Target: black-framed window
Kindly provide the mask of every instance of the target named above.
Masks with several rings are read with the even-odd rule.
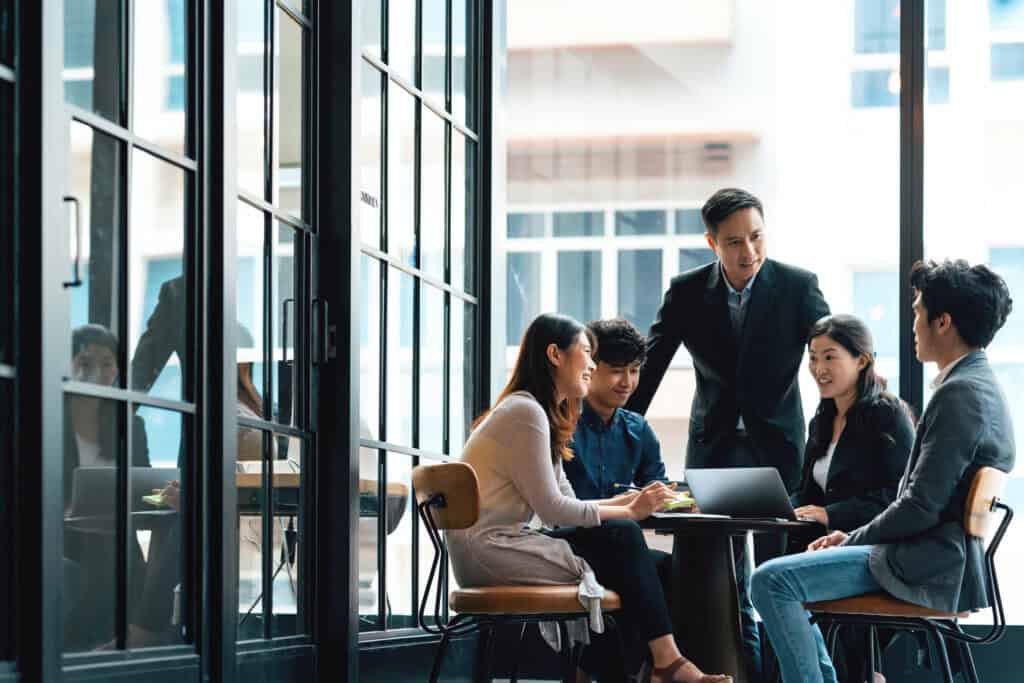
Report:
[[[882,53],[898,53],[900,48],[900,0],[857,0],[855,14],[855,51],[859,54]],[[944,50],[946,46],[946,0],[927,0],[926,24],[926,43],[928,50]]]
[[[16,75],[12,68],[14,61],[13,2],[4,0],[0,2],[0,541],[6,548],[15,549],[14,535],[15,523],[13,499],[14,487],[14,402],[16,377],[14,348],[15,316],[15,232],[14,207],[16,191],[14,140],[16,135],[14,109]],[[0,662],[13,659],[13,636],[15,624],[14,562],[15,552],[9,552],[0,562]]]
[[[236,92],[238,136],[238,202],[236,206],[237,450],[235,456],[238,511],[238,641],[253,641],[311,634],[309,568],[313,560],[311,501],[315,432],[310,411],[310,390],[313,366],[312,322],[315,306],[311,269],[318,242],[311,207],[314,188],[312,151],[316,137],[312,113],[313,74],[312,47],[318,29],[306,3],[271,0],[241,0],[235,49],[241,73]]]
[[[476,97],[479,59],[476,47],[479,7],[475,0],[363,0],[362,33],[360,167],[354,175],[359,183],[361,248],[360,269],[360,438],[359,609],[361,631],[384,631],[415,626],[415,609],[422,591],[431,550],[412,509],[411,469],[424,460],[449,458],[459,453],[474,406],[480,367],[475,344],[479,310],[477,192],[480,143]]]

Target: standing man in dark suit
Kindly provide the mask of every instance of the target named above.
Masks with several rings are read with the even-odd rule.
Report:
[[[648,355],[637,390],[626,407],[644,415],[680,343],[686,346],[693,360],[697,384],[691,408],[686,468],[775,466],[790,493],[799,485],[806,430],[798,384],[798,374],[811,325],[830,312],[813,273],[766,258],[764,210],[761,201],[745,190],[730,188],[717,191],[701,208],[708,244],[719,260],[674,277],[648,336]],[[760,675],[760,645],[749,594],[749,570],[742,546],[737,548],[737,574],[749,668],[756,680]]]

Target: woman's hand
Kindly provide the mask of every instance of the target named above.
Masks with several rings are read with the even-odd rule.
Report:
[[[845,532],[837,530],[819,538],[809,544],[807,548],[808,551],[817,551],[841,545],[849,535]]]
[[[633,492],[637,494],[628,505],[631,520],[637,521],[648,518],[653,513],[664,509],[665,505],[676,497],[675,491],[661,482],[657,481],[647,485],[641,492]]]
[[[176,479],[168,483],[160,493],[163,497],[166,503],[175,510],[180,510],[180,484]]]
[[[794,512],[799,520],[801,518],[808,519],[812,519],[817,522],[828,528],[829,524],[828,512],[823,507],[812,505],[806,505],[796,508]]]
[[[610,505],[625,506],[630,504],[642,492],[634,490],[628,490],[609,499],[604,504]]]

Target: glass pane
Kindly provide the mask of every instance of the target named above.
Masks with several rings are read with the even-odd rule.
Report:
[[[675,230],[676,234],[705,234],[705,228],[700,209],[695,208],[691,209],[679,209],[675,211]]]
[[[1024,78],[1024,58],[1000,60],[996,52],[1013,49],[1001,40],[1021,41],[1019,29],[1024,10],[1020,2],[991,2],[983,3],[947,3],[945,10],[950,27],[976,25],[982,30],[955,35],[956,45],[945,59],[929,52],[926,64],[928,71],[944,66],[955,73],[955,87],[948,90],[948,104],[940,105],[929,96],[925,108],[924,171],[924,257],[932,260],[963,259],[972,265],[984,263],[1005,279],[1015,308],[985,350],[998,384],[1005,396],[1018,440],[1024,431],[1024,315],[1019,304],[1024,298],[1024,225],[1015,209],[1007,210],[1007,198],[1019,196],[1024,177],[1019,157],[1024,151],[1024,120],[1020,115],[1020,86],[1005,81],[1015,72],[1017,79]],[[1024,529],[1012,523],[995,559],[997,574],[1011,576],[1020,569],[1016,559],[1024,552]],[[1024,590],[1013,581],[1002,596],[1008,625],[1024,624]],[[1017,510],[1024,504],[1024,472],[1019,468],[1011,472],[1003,499]],[[925,410],[934,391],[931,384],[939,371],[934,361],[923,364]],[[970,68],[971,60],[959,54],[982,56],[991,49],[991,68]],[[983,624],[989,615],[982,613],[968,621]],[[978,106],[979,98],[990,106]],[[934,9],[929,3],[926,13]]]
[[[604,234],[604,212],[596,211],[576,211],[572,212],[558,212],[553,215],[553,233],[555,237],[566,237],[599,236]]]
[[[616,211],[615,216],[615,233],[620,236],[643,235],[656,235],[665,234],[667,229],[667,216],[665,211],[657,210],[640,210],[636,211]]]
[[[602,254],[598,251],[563,251],[558,253],[558,311],[575,318],[584,324],[601,317],[601,268]]]
[[[422,90],[429,97],[443,107],[445,99],[446,27],[446,0],[422,0],[422,38],[423,50],[421,58],[422,78]]]
[[[990,56],[990,64],[991,80],[996,81],[1015,81],[1024,80],[1024,42],[1016,42],[1012,43],[999,43],[991,45]],[[948,80],[948,69],[946,71]]]
[[[181,469],[185,444],[189,443],[187,417],[179,413],[146,406],[138,409],[131,423],[133,450],[148,452],[149,467],[133,466],[130,483],[131,531],[128,548],[129,557],[128,576],[128,626],[127,644],[129,648],[177,644],[183,641],[185,609],[189,602],[182,568],[186,550],[181,515],[183,492],[188,490],[186,472]]]
[[[133,3],[134,23],[132,52],[133,68],[132,86],[133,126],[136,133],[178,153],[185,153],[186,115],[189,108],[189,89],[186,81],[188,54],[188,4],[186,0],[166,0],[160,3],[149,0],[137,0]],[[109,27],[104,26],[102,36],[107,41]],[[96,5],[112,4],[100,2]]]
[[[0,293],[0,354],[0,363],[11,363],[13,356],[11,345],[14,326],[13,313],[14,286],[13,247],[12,243],[14,227],[13,221],[14,177],[13,134],[13,86],[0,80]]]
[[[263,199],[266,194],[265,70],[266,54],[265,0],[238,0],[238,41],[237,45],[238,75],[238,87],[236,95],[236,119],[238,134],[238,184],[241,189]]]
[[[647,330],[653,322],[660,303],[654,293],[663,291],[662,278],[662,250],[623,250],[618,253],[618,314],[625,318],[642,330]]]
[[[360,169],[360,227],[363,243],[375,248],[381,248],[382,214],[381,207],[383,200],[381,191],[382,175],[381,165],[382,145],[382,75],[376,68],[364,62],[362,68],[362,97],[360,155],[361,162]]]
[[[463,287],[468,293],[475,293],[476,264],[476,245],[474,211],[474,164],[476,145],[452,128],[451,148],[451,282],[456,288]]]
[[[510,252],[507,256],[506,344],[517,347],[527,327],[540,312],[541,262],[541,254],[533,252]]]
[[[387,481],[385,497],[386,560],[386,628],[391,629],[416,627],[415,615],[417,607],[413,601],[413,582],[412,569],[417,559],[412,554],[412,539],[413,529],[417,524],[410,494],[413,460],[410,456],[388,452],[387,457]],[[423,541],[430,545],[429,539],[424,537]]]
[[[306,75],[303,63],[305,30],[283,11],[277,10],[277,40],[274,64],[275,72],[273,102],[275,128],[274,133],[274,177],[273,200],[279,207],[297,216],[302,217],[305,152],[304,148],[305,96],[304,82]]]
[[[70,150],[68,171],[70,194],[78,200],[79,208],[80,244],[76,243],[74,206],[69,204],[69,255],[73,260],[76,253],[81,255],[81,285],[70,288],[70,314],[73,336],[72,366],[68,376],[73,380],[117,386],[124,386],[124,349],[120,340],[120,303],[125,295],[120,288],[120,257],[122,250],[125,150],[121,142],[74,121],[69,128]]]
[[[704,247],[699,247],[695,248],[684,248],[679,250],[679,271],[684,272],[707,264],[716,261],[717,257],[712,249]]]
[[[275,223],[278,233],[272,236],[272,278],[274,283],[273,310],[274,319],[273,381],[275,396],[271,402],[274,422],[298,426],[297,404],[298,396],[296,389],[300,379],[296,365],[299,328],[298,322],[297,293],[301,293],[302,262],[301,257],[302,233],[282,223]]]
[[[391,443],[412,447],[413,370],[412,366],[413,336],[414,279],[401,271],[392,268],[389,272],[387,315],[387,379],[386,440]]]
[[[477,130],[474,112],[476,97],[476,89],[474,83],[476,71],[475,61],[474,20],[472,9],[473,3],[466,0],[452,0],[452,112],[455,120],[466,123],[471,130]]]
[[[545,232],[545,215],[541,213],[509,213],[507,217],[507,237],[511,239],[514,238],[520,238],[543,237]]]
[[[13,468],[15,449],[13,428],[14,420],[14,382],[0,379],[0,542],[6,543],[8,548],[15,548],[14,531],[16,522],[12,495],[15,485]],[[0,561],[0,660],[9,660],[13,658],[13,639],[11,635],[16,623],[15,615],[16,597],[14,590],[14,566],[13,562],[16,552],[9,552]]]
[[[365,51],[379,58],[381,57],[382,31],[382,0],[361,0],[362,6],[362,46]]]
[[[252,418],[263,418],[264,373],[265,365],[264,328],[264,295],[269,285],[269,279],[265,271],[264,257],[265,213],[239,201],[237,208],[237,220],[236,303],[238,323],[236,361],[238,365],[239,414]]]
[[[445,122],[425,106],[422,106],[421,186],[421,268],[441,281],[444,277],[445,215]]]
[[[416,0],[390,0],[387,4],[389,16],[388,23],[389,27],[388,36],[388,62],[391,68],[391,73],[405,79],[409,84],[414,84],[416,29]]]
[[[361,255],[360,345],[360,437],[375,440],[379,439],[381,344],[381,269],[380,262],[376,259]]]
[[[420,339],[419,418],[419,447],[429,452],[438,453],[443,452],[444,360],[445,292],[421,281]]]
[[[453,299],[452,304],[451,324],[450,435],[450,453],[457,456],[461,455],[464,443],[468,437],[470,427],[476,416],[475,412],[474,393],[476,388],[474,369],[474,353],[476,342],[476,309],[474,305]]]
[[[132,360],[131,388],[165,398],[179,400],[191,400],[187,371],[191,360],[189,289],[186,278],[185,243],[188,175],[181,169],[135,149],[133,158],[130,217],[132,251],[129,262],[129,275],[133,284],[129,317]]]
[[[273,434],[275,451],[273,489],[274,494],[272,560],[273,610],[272,637],[289,636],[307,632],[306,610],[299,599],[303,591],[303,558],[305,533],[303,511],[305,490],[302,484],[302,465],[306,451],[306,442],[296,437],[280,434]]]
[[[0,62],[9,65],[13,64],[13,37],[14,33],[13,20],[13,7],[12,0],[0,0]]]
[[[387,239],[388,251],[410,265],[416,265],[416,245],[414,227],[415,150],[415,118],[417,101],[403,89],[391,82],[389,91],[388,138],[388,203],[387,218],[388,224]]]
[[[125,405],[87,396],[68,395],[65,400],[64,515],[64,646],[66,653],[90,650],[114,642],[116,625],[117,585],[125,576],[124,568],[118,566],[117,512],[119,466],[124,460],[122,445],[125,434]],[[134,438],[131,465],[141,468],[149,464],[145,438]],[[129,562],[139,562],[137,544],[129,549]],[[139,585],[131,585],[128,594],[138,596]]]
[[[254,428],[240,425],[238,429],[238,449],[236,465],[236,478],[238,509],[238,595],[239,605],[238,640],[258,639],[264,637],[264,618],[262,604],[264,567],[263,548],[264,544],[263,487],[264,462],[269,462],[273,439],[271,433]],[[242,407],[245,402],[240,391],[239,402],[239,415],[246,414]]]
[[[359,484],[360,498],[358,562],[359,631],[382,629],[378,613],[380,603],[378,599],[378,587],[383,578],[378,571],[378,539],[379,517],[378,512],[380,508],[378,499],[379,463],[378,451],[360,447]]]
[[[62,74],[65,102],[96,113],[120,125],[125,123],[122,118],[121,45],[120,27],[122,26],[120,2],[89,0],[69,0],[64,3],[64,61]]]

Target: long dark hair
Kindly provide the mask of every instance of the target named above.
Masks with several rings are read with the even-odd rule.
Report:
[[[553,367],[547,357],[547,348],[552,343],[565,352],[577,341],[581,332],[587,335],[592,348],[596,353],[596,342],[591,332],[573,318],[559,314],[545,313],[537,317],[528,327],[521,341],[519,353],[510,379],[498,397],[495,406],[514,391],[526,391],[533,395],[545,410],[550,428],[552,461],[556,463],[558,456],[567,461],[572,459],[572,452],[568,445],[575,430],[580,411],[580,401],[571,399],[557,402]],[[486,411],[473,423],[474,428],[481,423],[490,411]]]
[[[874,345],[871,333],[866,324],[853,315],[837,314],[821,318],[812,327],[808,336],[808,348],[813,340],[822,336],[828,336],[853,356],[866,358],[867,364],[860,370],[857,382],[857,398],[847,412],[846,424],[856,434],[879,433],[885,439],[894,443],[893,437],[879,428],[874,408],[880,404],[901,403],[898,398],[886,392],[886,382],[876,374]],[[809,435],[809,446],[817,453],[823,454],[832,438],[833,424],[837,411],[834,399],[827,398],[820,401],[815,416],[815,424]]]

